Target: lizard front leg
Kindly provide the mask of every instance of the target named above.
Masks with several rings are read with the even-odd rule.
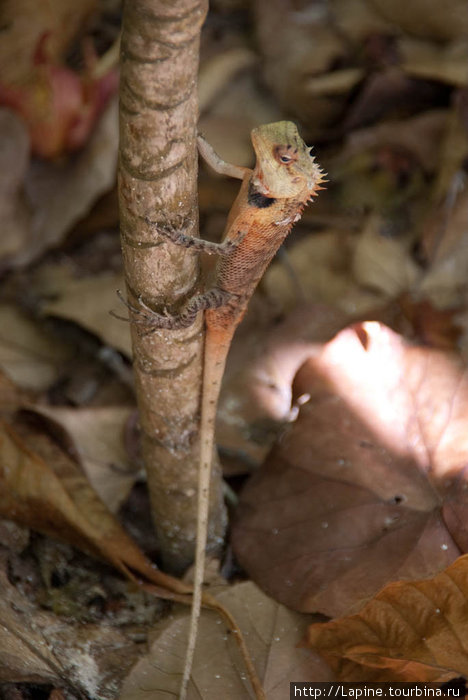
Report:
[[[195,250],[209,254],[217,254],[222,256],[229,255],[239,244],[244,238],[248,231],[238,231],[223,242],[219,243],[208,241],[190,236],[184,233],[180,229],[170,226],[162,227],[148,218],[144,219],[148,225],[155,228],[159,234],[167,238],[174,244],[187,248],[191,248]]]
[[[120,298],[129,309],[139,317],[135,321],[140,325],[152,327],[142,333],[146,335],[153,333],[157,329],[163,329],[174,330],[190,327],[194,322],[199,312],[203,310],[219,308],[237,300],[237,296],[219,288],[215,287],[202,294],[196,295],[189,300],[177,315],[172,315],[165,313],[162,314],[155,311],[150,307],[139,297],[138,299],[139,307],[135,306],[126,300],[119,294]]]
[[[207,164],[218,174],[225,175],[242,180],[247,174],[252,172],[249,168],[234,165],[223,160],[201,134],[198,134],[197,142],[198,146],[198,151]]]

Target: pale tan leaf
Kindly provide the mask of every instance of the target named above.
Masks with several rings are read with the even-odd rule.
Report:
[[[401,40],[399,44],[402,60],[402,67],[409,76],[425,80],[436,80],[460,87],[468,86],[468,44],[465,37],[460,41],[442,45],[431,42],[406,37]]]
[[[362,232],[358,237],[353,257],[353,270],[355,278],[361,286],[375,290],[387,298],[395,297],[413,287],[421,277],[421,271],[413,260],[410,254],[411,240],[407,242],[387,237],[380,232],[384,222],[381,217],[375,215],[369,217]]]
[[[126,499],[135,481],[138,471],[130,462],[124,443],[125,427],[133,409],[125,407],[106,407],[77,409],[61,407],[47,407],[41,406],[35,408],[40,414],[52,419],[62,426],[73,440],[74,453],[78,458],[92,487],[112,513],[116,513],[120,506]]]
[[[127,355],[131,356],[131,345],[129,324],[111,316],[109,312],[113,310],[123,317],[127,316],[127,308],[118,300],[117,291],[125,288],[123,278],[120,274],[110,273],[104,273],[98,276],[90,276],[79,278],[75,277],[72,271],[64,267],[60,271],[57,267],[46,267],[42,272],[38,283],[41,293],[55,297],[45,303],[43,309],[45,313],[71,320],[98,336],[107,344],[116,348]]]
[[[381,300],[380,296],[359,286],[353,278],[351,266],[354,242],[335,231],[328,231],[302,239],[288,251],[289,262],[296,278],[296,286],[291,278],[291,274],[283,263],[279,261],[272,264],[266,273],[262,283],[270,296],[282,309],[290,309],[298,303],[297,284],[299,284],[307,301],[332,305],[354,317],[376,307]]]
[[[70,349],[42,329],[39,323],[33,321],[10,304],[0,304],[0,366],[10,379],[22,388],[40,391],[46,390],[59,376],[62,366],[70,356]]]
[[[297,648],[307,624],[307,617],[290,611],[268,598],[253,583],[243,583],[230,588],[216,596],[220,602],[232,611],[242,630],[266,694],[269,700],[279,700],[289,694],[289,680],[320,681],[334,680],[327,666],[314,655]],[[231,700],[241,700],[254,697],[250,688],[234,642],[217,616],[208,611],[204,611],[201,620],[191,684],[188,691],[188,700],[195,700],[201,697],[205,700],[214,700],[221,697]],[[180,672],[185,652],[189,621],[188,614],[175,616],[163,625],[151,647],[149,653],[138,662],[123,684],[120,700],[144,700],[150,693],[155,697],[178,692],[180,681]]]
[[[370,4],[380,13],[382,17],[404,32],[441,41],[455,39],[459,37],[465,37],[468,33],[468,10],[465,0],[448,0],[443,4],[435,4],[430,0],[413,0],[409,3],[404,0],[393,0],[389,2],[385,0],[370,0]]]

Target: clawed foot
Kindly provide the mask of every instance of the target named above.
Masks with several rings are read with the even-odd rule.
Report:
[[[187,229],[186,221],[182,218],[176,219],[176,223],[172,225],[168,224],[163,227],[146,217],[145,221],[147,225],[155,229],[158,234],[166,238],[176,245],[211,255],[216,254],[222,256],[230,255],[242,241],[247,233],[247,230],[234,232],[229,238],[220,243],[209,241],[191,236],[183,232]]]
[[[152,334],[158,329],[163,328],[167,329],[172,327],[175,319],[164,309],[162,315],[153,310],[142,300],[141,295],[138,299],[139,308],[125,298],[121,290],[117,290],[117,294],[120,300],[134,315],[132,322],[137,325],[151,327],[144,331],[140,331],[140,335],[144,336]],[[110,313],[113,317],[126,322],[130,321],[129,317],[124,317],[112,311]]]
[[[146,329],[139,332],[141,336],[145,336],[150,335],[159,329],[174,330],[188,327],[193,324],[198,314],[198,307],[194,311],[189,310],[177,316],[171,315],[165,307],[162,313],[158,313],[153,310],[142,300],[141,296],[138,297],[138,306],[134,305],[125,298],[120,290],[117,290],[117,294],[122,303],[133,313],[132,322],[140,326],[146,326]],[[130,319],[121,316],[112,311],[111,315],[120,320],[129,321]]]

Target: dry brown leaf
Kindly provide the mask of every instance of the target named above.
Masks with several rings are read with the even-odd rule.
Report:
[[[468,44],[465,37],[460,41],[442,45],[406,37],[400,40],[399,45],[403,69],[409,76],[424,80],[437,80],[458,87],[468,86]]]
[[[131,465],[125,448],[124,439],[126,425],[133,409],[126,407],[71,408],[38,406],[33,409],[60,425],[71,437],[73,453],[79,461],[92,487],[112,513],[116,513],[128,496],[137,476],[138,469]]]
[[[323,624],[313,624],[308,630],[308,645],[323,656],[343,681],[379,681],[444,682],[459,676],[468,677],[468,642],[466,631],[468,620],[468,555],[456,560],[451,566],[431,579],[419,581],[390,583],[357,614]]]
[[[216,99],[221,91],[225,89],[226,85],[240,72],[251,67],[255,64],[256,57],[253,51],[244,46],[236,46],[212,57],[202,63],[200,69],[198,86],[199,96],[199,110],[202,112],[208,109]]]
[[[0,515],[56,538],[62,539],[86,551],[105,559],[127,576],[133,571],[155,584],[157,594],[166,597],[173,597],[169,591],[184,593],[191,591],[189,587],[156,570],[126,533],[94,492],[75,464],[57,447],[38,432],[29,435],[34,448],[34,453],[10,426],[4,423],[0,428]],[[40,448],[46,455],[48,462],[36,453]]]
[[[129,324],[112,317],[109,312],[113,310],[125,317],[127,312],[125,306],[118,301],[117,290],[125,288],[124,281],[122,275],[113,273],[104,273],[100,275],[77,278],[71,269],[61,266],[48,266],[43,268],[36,288],[39,294],[52,297],[51,301],[46,301],[42,307],[44,313],[74,321],[87,330],[97,335],[104,342],[129,356],[131,355],[131,345]]]
[[[109,105],[96,127],[86,147],[74,158],[59,164],[52,164],[37,160],[32,163],[25,177],[22,210],[16,216],[28,219],[28,225],[24,234],[21,247],[3,259],[2,264],[14,267],[23,266],[35,259],[45,250],[59,244],[68,231],[83,217],[88,213],[96,200],[103,194],[111,189],[116,178],[118,135],[117,101],[113,100]]]
[[[356,130],[349,134],[340,157],[340,161],[345,161],[361,153],[365,150],[373,150],[388,148],[407,153],[425,172],[431,173],[440,167],[440,150],[438,146],[442,140],[446,129],[449,111],[441,109],[431,109],[404,120],[394,120],[381,122],[371,127]]]
[[[339,76],[339,92],[333,78],[325,78],[324,88],[331,87],[330,94],[324,95],[315,82],[316,78],[328,72],[334,67],[341,64],[349,50],[345,37],[335,25],[327,10],[306,5],[300,9],[290,0],[255,0],[255,17],[259,49],[262,57],[264,77],[270,89],[286,112],[297,116],[306,123],[310,133],[317,135],[324,126],[334,122],[341,113],[347,94],[341,91],[355,84],[356,73]]]
[[[460,362],[443,352],[410,346],[385,326],[373,322],[346,329],[305,364],[296,378],[296,392],[310,395],[296,422],[281,438],[269,459],[245,487],[233,531],[233,546],[241,564],[256,583],[282,603],[303,611],[318,611],[335,617],[358,608],[389,580],[435,575],[468,548],[468,530],[465,524],[468,505],[468,483],[465,472],[468,455],[468,379]]]
[[[353,255],[353,270],[356,281],[365,288],[373,289],[387,298],[395,297],[413,287],[421,277],[422,272],[411,257],[411,240],[402,240],[387,237],[381,233],[385,226],[382,217],[371,214],[368,218],[363,230],[357,239]]]
[[[0,20],[2,28],[2,40],[0,48],[0,64],[2,68],[2,81],[21,83],[29,78],[35,50],[40,38],[46,34],[49,36],[49,50],[51,57],[57,60],[63,57],[71,41],[83,27],[85,21],[95,9],[97,4],[96,0],[50,0],[38,2],[34,0],[4,0],[1,5]]]
[[[0,107],[0,225],[2,233],[0,240],[0,261],[15,255],[27,243],[31,220],[31,213],[25,205],[22,196],[21,189],[29,161],[29,137],[24,124],[12,111]]]
[[[387,21],[408,33],[437,40],[449,40],[468,36],[468,8],[465,0],[448,0],[442,4],[434,4],[432,0],[413,0],[409,3],[404,0],[370,0],[370,4]]]
[[[107,560],[125,575],[135,581],[135,575],[139,576],[140,587],[156,596],[190,604],[191,586],[156,569],[123,529],[94,492],[76,466],[48,437],[29,424],[17,421],[15,430],[4,422],[0,426],[0,515],[59,539]],[[221,616],[226,622],[241,652],[250,682],[258,688],[258,682],[244,640],[236,622],[222,604],[203,594],[202,602]],[[35,450],[24,444],[24,438]]]
[[[416,337],[421,343],[431,347],[455,352],[459,351],[459,341],[463,331],[462,326],[458,321],[456,316],[458,309],[438,310],[429,300],[416,301],[409,295],[403,295],[398,302],[404,316],[410,323]]]
[[[445,204],[440,212],[441,216],[437,219],[440,224],[440,228],[437,232],[437,242],[432,251],[433,262],[422,279],[418,287],[418,292],[420,296],[429,298],[437,308],[445,309],[459,306],[467,287],[468,251],[468,187],[462,185],[459,189],[455,190],[452,202]]]
[[[262,283],[269,295],[280,308],[287,311],[298,304],[297,286],[298,283],[306,300],[315,303],[330,304],[350,315],[364,314],[369,310],[375,308],[382,300],[380,296],[359,286],[353,278],[351,269],[353,242],[350,238],[335,231],[329,231],[312,235],[298,242],[288,250],[288,258],[295,280],[291,279],[291,273],[281,261],[273,263],[264,276]]]
[[[231,587],[216,596],[225,606],[232,610],[246,637],[268,700],[281,700],[289,695],[289,681],[333,681],[333,676],[327,666],[316,656],[296,647],[307,624],[307,617],[291,611],[276,603],[266,596],[252,583],[248,582]],[[232,639],[213,613],[205,611],[201,619],[191,683],[188,692],[188,699],[216,700],[221,697],[231,700],[242,700],[253,697]],[[179,688],[181,660],[184,656],[189,622],[188,614],[174,616],[156,630],[158,636],[151,646],[149,653],[137,663],[123,684],[120,700],[145,700],[150,696],[155,697],[176,694]]]
[[[33,321],[13,306],[8,304],[0,304],[0,367],[19,387],[40,391],[46,390],[59,376],[64,364],[70,357],[70,349],[64,344],[53,338],[41,328],[40,324]]]
[[[319,351],[321,344],[331,338],[349,322],[348,315],[331,306],[307,304],[300,306],[289,313],[283,322],[257,334],[250,332],[247,338],[242,334],[234,341],[220,399],[217,421],[217,440],[222,447],[249,457],[249,461],[259,464],[263,461],[283,423],[290,420],[296,411],[292,407],[292,381],[298,369],[310,355]],[[235,473],[232,467],[230,473]]]

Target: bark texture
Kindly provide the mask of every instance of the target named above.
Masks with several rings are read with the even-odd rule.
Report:
[[[202,0],[125,0],[121,55],[119,193],[122,246],[129,302],[138,307],[138,298],[159,312],[164,306],[174,313],[199,286],[199,267],[196,255],[165,240],[145,223],[145,216],[163,226],[183,226],[186,233],[196,236],[198,227],[196,126],[197,120],[197,79],[200,31],[208,5]],[[158,542],[165,567],[178,574],[194,559],[199,441],[199,411],[202,375],[203,321],[201,315],[192,328],[178,331],[160,331],[144,336],[136,314],[132,312],[132,335],[136,384],[142,434],[142,445]],[[225,520],[219,471],[212,480],[209,549],[217,548],[222,539]]]

